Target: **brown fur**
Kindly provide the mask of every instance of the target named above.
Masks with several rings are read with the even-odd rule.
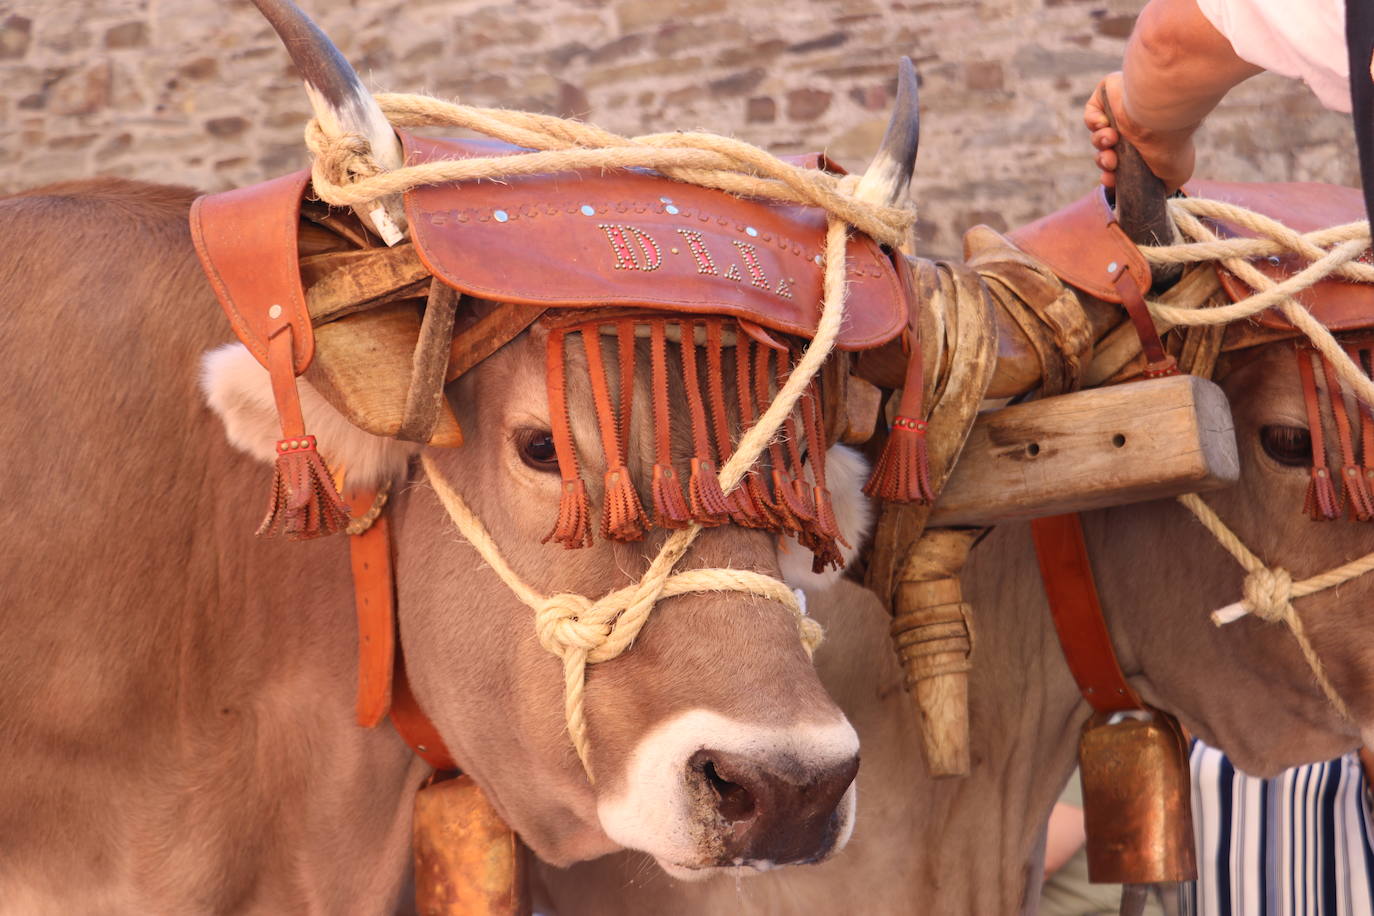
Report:
[[[0,202],[0,279],[5,396],[0,428],[4,456],[0,636],[0,849],[0,912],[376,912],[393,910],[406,895],[411,796],[425,772],[389,726],[364,731],[352,723],[356,641],[346,544],[342,538],[297,544],[253,538],[271,472],[232,448],[196,386],[201,353],[231,336],[197,265],[185,224],[191,192],[118,181],[61,184]],[[560,665],[536,643],[531,615],[459,539],[424,483],[413,481],[395,495],[401,630],[414,689],[461,763],[541,855],[565,863],[613,849],[594,818],[595,797],[563,732]],[[685,596],[662,604],[631,653],[593,671],[587,704],[599,792],[616,789],[619,767],[647,726],[686,704],[765,723],[837,718],[782,608],[743,597]],[[637,576],[654,544],[597,546],[577,553],[538,543],[550,521],[557,476],[530,471],[517,460],[510,435],[517,424],[547,426],[541,341],[527,337],[465,378],[454,394],[468,444],[437,459],[496,536],[513,565],[535,587],[600,594]],[[769,536],[723,528],[704,535],[685,565],[737,565],[777,574]],[[573,413],[590,417],[586,391],[577,390]]]
[[[971,685],[973,770],[963,779],[931,780],[924,772],[915,715],[890,646],[885,615],[872,596],[849,584],[812,609],[832,636],[817,658],[823,681],[860,733],[865,768],[854,839],[829,863],[750,878],[682,885],[624,854],[562,870],[541,866],[539,878],[545,911],[563,916],[632,914],[936,913],[947,916],[1033,912],[1039,894],[1044,822],[1075,761],[1077,733],[1089,714],[1068,673],[1051,626],[1026,525],[1009,525],[994,530],[975,550],[964,577],[965,593],[974,608],[978,639]],[[1182,507],[1167,500],[1085,515],[1091,556],[1116,647],[1132,683],[1148,701],[1176,714],[1191,731],[1227,752],[1238,766],[1258,776],[1336,756],[1360,743],[1355,725],[1340,720],[1317,688],[1287,629],[1249,619],[1216,629],[1207,614],[1240,597],[1240,568]],[[1310,522],[1301,512],[1307,472],[1277,465],[1260,449],[1259,429],[1266,424],[1306,426],[1290,344],[1278,344],[1222,382],[1233,408],[1242,464],[1241,484],[1205,498],[1258,554],[1305,577],[1374,550],[1374,528],[1356,522]],[[1299,600],[1298,610],[1338,688],[1366,730],[1374,723],[1374,632],[1367,621],[1374,579],[1366,576],[1332,592]]]

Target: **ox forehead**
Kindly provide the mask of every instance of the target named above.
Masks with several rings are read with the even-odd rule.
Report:
[[[545,307],[647,306],[671,311],[720,314],[750,319],[773,331],[809,337],[814,333],[822,297],[825,214],[817,208],[773,204],[670,180],[646,171],[517,175],[499,182],[478,181],[424,186],[406,193],[406,208],[417,250],[431,272],[463,293],[504,302]],[[902,279],[888,254],[874,241],[856,233],[848,244],[846,322],[836,343],[841,349],[858,350],[877,346],[895,337],[908,323]],[[409,163],[507,155],[529,151],[490,141],[432,140],[402,135]],[[812,156],[804,164],[834,170],[822,157]]]

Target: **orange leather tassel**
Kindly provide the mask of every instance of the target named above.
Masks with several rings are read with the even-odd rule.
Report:
[[[542,539],[541,543],[552,541],[561,544],[569,550],[589,546],[592,542],[590,519],[589,502],[584,482],[579,477],[570,480],[564,479],[557,520],[554,528]]]
[[[720,486],[716,469],[710,461],[693,456],[690,463],[691,469],[688,492],[693,521],[706,526],[714,526],[723,524],[729,520],[730,510]]]
[[[584,482],[581,478],[566,401],[565,332],[559,329],[549,335],[546,354],[547,390],[549,399],[551,431],[562,479],[562,489],[558,514],[554,528],[542,539],[541,543],[556,542],[568,549],[590,546],[592,540],[588,499]]]
[[[929,503],[935,498],[929,477],[929,465],[926,441],[926,421],[899,415],[894,420],[891,432],[872,474],[863,491],[867,496],[892,502],[917,503]]]
[[[1344,490],[1345,501],[1353,520],[1368,521],[1374,514],[1369,491],[1356,458],[1352,425],[1346,406],[1341,386],[1333,365],[1325,358],[1321,357],[1331,410],[1336,425],[1339,447],[1342,461],[1340,475],[1341,484]]]
[[[771,507],[779,518],[784,529],[797,533],[804,531],[805,527],[803,523],[804,517],[801,512],[804,507],[796,503],[796,491],[792,482],[783,471],[775,469],[771,473],[773,492],[773,501]]]
[[[691,523],[691,514],[683,495],[678,476],[671,465],[655,464],[653,469],[652,494],[654,513],[654,523],[661,527],[672,529],[685,528]]]
[[[813,572],[820,573],[829,568],[841,569],[845,564],[839,545],[850,546],[841,533],[834,514],[832,501],[829,492],[818,485],[813,490],[816,509],[816,520],[813,527],[817,535],[811,545],[813,552]]]
[[[919,340],[913,335],[909,342],[909,357],[903,384],[902,396],[888,439],[863,492],[870,497],[892,502],[931,503],[936,497],[930,479],[923,402],[923,359]]]
[[[330,535],[346,529],[349,519],[349,512],[334,486],[331,475],[317,451],[315,436],[304,435],[296,438],[283,439],[278,442],[271,502],[267,513],[257,532],[260,537],[282,534],[291,539],[301,540]]]
[[[1353,464],[1343,468],[1343,480],[1345,493],[1352,519],[1363,522],[1374,519],[1374,502],[1361,469]]]
[[[601,529],[603,537],[620,541],[633,541],[642,538],[648,526],[648,519],[644,512],[628,469],[622,465],[607,472],[604,479],[605,487],[602,523]]]

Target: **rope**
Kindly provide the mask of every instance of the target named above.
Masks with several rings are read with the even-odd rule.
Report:
[[[1267,622],[1284,624],[1289,627],[1320,688],[1336,710],[1348,720],[1352,717],[1348,708],[1335,689],[1307,636],[1301,620],[1293,606],[1293,600],[1331,588],[1374,570],[1374,552],[1326,572],[1295,582],[1287,569],[1278,566],[1270,567],[1251,551],[1205,502],[1195,494],[1184,494],[1177,498],[1217,540],[1247,572],[1242,587],[1243,600],[1215,611],[1210,617],[1218,627],[1250,613]]]
[[[314,120],[306,128],[306,143],[314,154],[313,177],[315,193],[335,206],[357,206],[422,185],[591,169],[654,169],[669,178],[748,197],[821,207],[827,212],[822,309],[813,339],[768,408],[745,434],[719,474],[722,491],[728,492],[743,478],[775,436],[832,351],[844,318],[847,239],[851,227],[895,248],[906,240],[915,215],[907,209],[871,204],[852,196],[859,179],[790,165],[748,143],[705,133],[674,133],[625,138],[590,125],[545,115],[456,105],[423,96],[390,94],[377,97],[383,111],[395,126],[443,126],[470,129],[534,151],[506,156],[439,161],[383,172],[372,160],[367,144],[355,136],[328,137]],[[545,596],[521,581],[482,524],[425,453],[421,461],[437,495],[458,530],[517,597],[533,610],[540,644],[563,661],[566,721],[570,738],[588,776],[592,778],[584,701],[587,665],[612,660],[631,646],[659,599],[694,592],[742,592],[778,602],[797,615],[800,636],[809,655],[821,641],[820,626],[805,615],[794,593],[779,579],[744,570],[714,568],[672,573],[701,530],[696,523],[669,536],[639,581],[594,600],[572,592]]]
[[[1182,235],[1194,241],[1181,245],[1140,248],[1151,264],[1180,264],[1216,261],[1257,292],[1235,304],[1205,309],[1177,307],[1156,302],[1149,303],[1152,314],[1176,326],[1221,325],[1248,318],[1274,306],[1319,350],[1350,389],[1365,403],[1374,404],[1374,381],[1364,374],[1329,331],[1295,298],[1298,294],[1325,279],[1336,276],[1359,282],[1374,282],[1374,267],[1356,261],[1370,246],[1369,224],[1363,221],[1301,235],[1267,216],[1221,201],[1192,198],[1168,201],[1169,211]],[[1278,284],[1262,273],[1247,259],[1254,256],[1272,256],[1292,253],[1311,261],[1307,267]],[[1264,237],[1259,239],[1220,239],[1199,217],[1229,222]]]

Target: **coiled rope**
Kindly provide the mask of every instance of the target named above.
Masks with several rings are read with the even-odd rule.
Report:
[[[1221,325],[1248,318],[1270,308],[1276,308],[1322,353],[1348,387],[1363,401],[1374,406],[1374,381],[1364,374],[1333,336],[1296,298],[1297,294],[1327,278],[1336,277],[1359,282],[1374,282],[1374,267],[1356,260],[1370,248],[1370,225],[1365,220],[1302,235],[1263,214],[1217,200],[1187,198],[1168,201],[1169,212],[1181,234],[1191,242],[1170,246],[1144,246],[1140,249],[1150,264],[1186,264],[1216,261],[1256,292],[1234,304],[1204,309],[1149,303],[1153,315],[1176,326]],[[1280,282],[1273,281],[1250,263],[1249,258],[1295,254],[1311,262],[1304,269]],[[1200,217],[1228,222],[1258,234],[1261,238],[1220,239]]]
[[[397,127],[436,126],[467,128],[534,151],[505,156],[439,161],[383,172],[372,159],[366,141],[355,135],[329,137],[313,119],[306,128],[306,143],[314,154],[313,177],[315,193],[335,206],[357,206],[422,185],[591,169],[653,169],[672,179],[743,196],[822,207],[827,212],[822,309],[812,341],[768,408],[745,434],[719,473],[721,489],[728,493],[758,460],[831,352],[844,319],[847,240],[850,226],[894,247],[905,241],[915,215],[910,210],[869,203],[852,196],[858,178],[795,167],[748,143],[707,133],[672,133],[626,138],[586,124],[545,115],[463,106],[419,95],[387,94],[376,97],[388,119]],[[659,599],[694,592],[740,592],[779,602],[797,617],[800,636],[809,655],[821,641],[821,627],[805,615],[792,591],[779,579],[744,570],[716,568],[672,573],[702,529],[696,523],[669,536],[639,581],[595,600],[572,592],[544,596],[524,582],[506,562],[494,540],[426,453],[421,462],[437,495],[458,530],[520,600],[533,609],[540,643],[564,663],[565,717],[569,735],[586,772],[592,778],[584,700],[587,665],[611,660],[630,648]]]

